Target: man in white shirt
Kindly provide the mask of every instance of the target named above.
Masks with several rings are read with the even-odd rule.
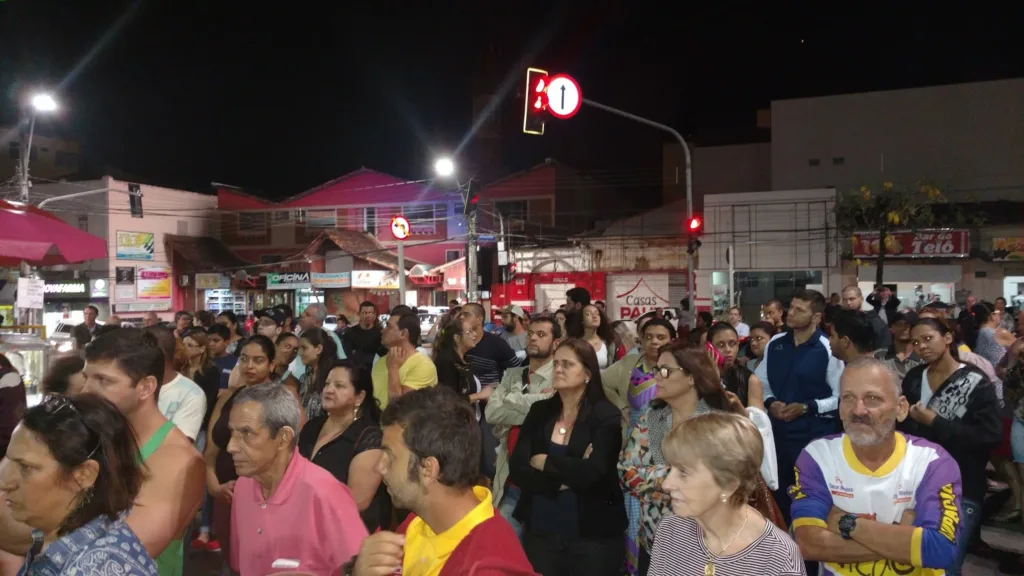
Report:
[[[729,322],[736,331],[739,338],[744,338],[748,337],[750,333],[750,329],[748,325],[742,321],[742,316],[739,307],[734,306],[728,310],[729,318]]]
[[[174,367],[175,349],[177,342],[172,331],[161,327],[150,327],[145,329],[156,337],[160,348],[164,355],[165,363],[162,385],[158,391],[158,408],[162,415],[173,423],[189,438],[194,442],[200,432],[206,409],[206,397],[204,392],[195,382],[178,372]]]

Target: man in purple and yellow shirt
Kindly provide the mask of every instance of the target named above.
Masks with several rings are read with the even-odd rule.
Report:
[[[849,363],[841,376],[839,409],[846,433],[817,439],[806,447],[796,461],[796,482],[790,489],[793,533],[805,560],[823,562],[822,573],[835,575],[858,574],[942,574],[956,559],[960,520],[961,480],[957,464],[943,448],[933,443],[894,431],[896,422],[906,418],[909,407],[894,373],[881,361],[869,357]]]

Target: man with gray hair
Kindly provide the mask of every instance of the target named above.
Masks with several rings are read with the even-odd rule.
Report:
[[[325,576],[336,572],[356,554],[368,534],[356,504],[348,489],[328,472],[301,456],[296,447],[301,414],[298,402],[288,390],[279,384],[268,383],[245,388],[235,397],[228,424],[231,436],[227,447],[238,475],[231,510],[231,568],[244,575],[290,572]]]
[[[955,561],[960,527],[961,481],[959,467],[947,451],[935,443],[896,431],[896,422],[905,420],[910,409],[896,374],[881,360],[861,357],[847,364],[841,378],[839,411],[846,433],[814,440],[802,452],[796,461],[796,481],[788,491],[793,501],[791,508],[793,533],[805,560],[824,563],[822,574],[844,574],[921,573],[928,569],[944,570]]]
[[[319,303],[308,304],[298,319],[298,324],[300,329],[299,336],[303,330],[322,329],[327,315],[326,305]],[[289,367],[290,373],[299,379],[304,375],[306,368],[298,356]],[[333,331],[325,330],[334,341],[338,359],[346,359],[347,357],[343,347],[339,336]]]

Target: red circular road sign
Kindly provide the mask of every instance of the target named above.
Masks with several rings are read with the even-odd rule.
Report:
[[[402,215],[393,216],[391,223],[391,230],[394,237],[398,240],[403,240],[409,237],[411,231],[409,221]]]
[[[548,78],[547,95],[547,108],[551,115],[560,119],[568,119],[575,115],[579,110],[583,100],[579,84],[571,77],[565,74],[558,74]]]

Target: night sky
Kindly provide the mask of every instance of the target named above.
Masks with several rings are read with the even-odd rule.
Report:
[[[474,84],[502,96],[495,106],[502,142],[498,172],[514,172],[552,157],[626,187],[653,191],[659,188],[662,134],[586,107],[572,120],[549,122],[545,137],[521,135],[521,85],[525,67],[530,64],[576,76],[586,97],[671,124],[699,144],[740,143],[769,137],[755,129],[755,113],[772,99],[1024,76],[1024,5],[1006,3],[986,14],[973,5],[926,11],[890,7],[875,12],[853,3],[832,10],[813,3],[793,3],[799,10],[696,8],[697,3],[589,2],[292,2],[41,0],[0,0],[0,118],[8,124],[17,118],[19,97],[33,85],[56,86],[65,111],[42,127],[81,141],[90,167],[113,166],[146,182],[210,192],[210,180],[243,186],[277,198],[289,196],[363,166],[412,179],[429,177],[433,157],[463,144],[472,125]],[[468,141],[462,149],[468,159],[477,143]]]

